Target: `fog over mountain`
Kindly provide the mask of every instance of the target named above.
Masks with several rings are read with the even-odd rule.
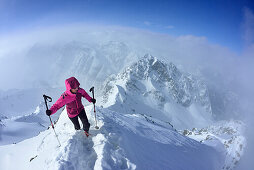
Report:
[[[180,70],[197,75],[202,75],[211,90],[217,89],[211,97],[217,94],[225,96],[230,95],[228,91],[234,91],[240,96],[246,93],[246,86],[250,87],[246,74],[251,74],[252,69],[247,73],[246,69],[250,68],[251,57],[245,57],[247,59],[239,62],[244,56],[238,56],[226,48],[218,45],[210,44],[205,37],[195,37],[190,35],[175,37],[167,35],[129,28],[118,27],[100,26],[73,25],[71,26],[47,28],[27,33],[18,34],[1,39],[0,43],[1,49],[0,54],[1,71],[0,73],[5,82],[0,84],[2,90],[7,90],[13,88],[21,88],[62,86],[65,78],[73,75],[77,77],[83,85],[89,87],[93,84],[101,84],[109,75],[118,73],[123,68],[130,65],[134,61],[142,57],[146,54],[150,54],[169,63],[170,62],[174,63]],[[231,94],[231,98],[237,103],[237,99],[233,99],[235,94]],[[11,68],[7,63],[12,63]],[[245,61],[249,64],[245,67]],[[226,118],[222,114],[221,118]],[[230,106],[221,106],[224,107],[232,107]]]
[[[183,134],[200,142],[201,141],[210,147],[201,148],[200,153],[204,154],[213,147],[211,154],[216,155],[219,151],[231,156],[223,157],[227,160],[216,160],[215,168],[224,165],[234,169],[240,159],[237,155],[245,157],[243,147],[252,148],[253,135],[241,129],[251,129],[253,125],[253,101],[254,47],[250,44],[242,54],[236,54],[225,47],[216,44],[212,44],[204,37],[198,37],[190,35],[174,36],[125,27],[76,24],[57,27],[50,27],[7,35],[0,40],[0,139],[14,133],[11,124],[16,124],[23,129],[34,127],[32,134],[21,134],[14,137],[15,141],[10,138],[2,143],[3,145],[19,142],[27,138],[34,137],[37,133],[46,129],[47,123],[43,116],[44,111],[42,100],[42,94],[49,94],[55,102],[65,89],[64,80],[74,75],[80,82],[82,87],[88,91],[91,86],[95,86],[100,112],[100,118],[102,127],[106,121],[114,122],[114,127],[122,127],[121,122],[125,122],[129,130],[130,117],[137,122],[142,122],[146,128],[158,127],[160,132],[170,127],[168,138],[174,136],[174,129],[183,131],[187,129],[188,134]],[[116,138],[111,136],[108,131],[111,127],[106,125],[101,133],[106,136],[96,138],[97,142],[105,138],[108,145],[106,149],[108,153],[111,148],[111,142],[119,142],[120,150],[114,152],[116,160],[123,152],[121,159],[129,162],[123,165],[133,170],[135,166],[146,167],[142,163],[133,161],[135,157],[128,153],[128,147],[120,142],[119,135],[132,136],[132,133],[142,133],[132,129],[130,133],[126,133],[126,129],[115,132]],[[67,135],[61,130],[63,140],[73,147],[78,147],[68,140],[68,135],[80,138],[79,134],[70,131]],[[116,116],[117,121],[103,116],[103,111],[113,116],[119,112],[120,117]],[[38,145],[41,138],[50,139],[45,137],[46,130],[41,136],[30,139],[37,141]],[[122,164],[113,164],[111,159],[104,157],[111,166],[121,167]],[[188,139],[183,145],[189,146],[193,141]],[[185,138],[176,136],[175,140],[185,141]],[[56,167],[61,167],[61,162],[57,161]],[[92,152],[91,161],[96,162]],[[62,109],[53,120],[57,120]],[[170,147],[172,142],[165,140]],[[70,125],[61,125],[64,129]],[[145,140],[142,135],[139,142]],[[60,122],[65,122],[63,115]],[[102,169],[106,167],[106,164],[102,164]],[[150,123],[144,123],[143,118]],[[92,145],[92,141],[89,141],[88,145]],[[16,147],[23,147],[22,143]],[[154,134],[148,132],[150,137]],[[216,126],[221,127],[219,131]],[[201,128],[199,130],[190,128]]]

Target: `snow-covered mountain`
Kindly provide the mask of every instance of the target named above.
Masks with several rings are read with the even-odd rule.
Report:
[[[61,143],[61,147],[59,147],[52,128],[48,129],[49,121],[45,113],[45,107],[42,101],[42,95],[34,97],[33,92],[37,94],[42,93],[52,96],[54,102],[61,94],[52,88],[42,90],[12,91],[12,93],[1,92],[0,100],[5,102],[0,105],[5,107],[0,112],[13,114],[9,117],[2,116],[0,124],[0,169],[97,169],[181,169],[185,170],[206,169],[216,170],[221,169],[233,169],[242,155],[246,144],[242,128],[244,124],[237,122],[229,122],[215,123],[213,119],[213,102],[211,102],[210,91],[202,76],[199,76],[184,72],[172,63],[167,63],[150,55],[147,55],[131,65],[125,68],[122,61],[127,62],[134,56],[124,43],[111,42],[100,46],[101,50],[93,50],[84,46],[80,49],[73,48],[66,51],[66,58],[71,50],[76,53],[75,57],[67,63],[65,72],[61,76],[70,74],[79,75],[78,79],[86,75],[81,81],[89,81],[88,77],[95,76],[95,81],[115,72],[120,72],[111,76],[106,80],[98,92],[96,88],[97,105],[102,107],[96,107],[99,130],[94,129],[94,116],[92,105],[87,106],[86,109],[89,121],[92,125],[90,138],[86,138],[82,131],[75,131],[71,122],[67,116],[66,110],[61,110],[52,117],[55,123],[55,129]],[[53,64],[56,72],[52,73],[52,79],[61,72],[60,66],[64,64],[65,60],[62,55]],[[21,99],[27,99],[28,103],[24,108],[20,109],[20,115],[18,113],[20,106],[10,107],[15,102]],[[104,57],[99,61],[97,57],[102,50]],[[115,52],[115,56],[122,55],[122,58],[112,57],[112,51]],[[28,109],[27,113],[21,112]],[[38,106],[34,107],[37,102]]]
[[[111,76],[104,84],[103,101],[105,107],[125,113],[134,113],[143,114],[154,117],[161,120],[167,121],[174,125],[174,127],[179,128],[203,127],[212,122],[212,115],[210,99],[207,87],[202,78],[181,71],[172,63],[168,64],[150,55],[146,55],[146,56],[125,69],[120,73],[115,76]]]
[[[10,170],[19,168],[26,169],[94,169],[169,169],[190,169],[188,170],[203,169],[212,170],[219,169],[223,166],[224,160],[223,155],[211,147],[184,136],[175,131],[170,125],[165,124],[159,120],[154,119],[157,123],[148,121],[144,116],[137,114],[122,114],[107,109],[97,108],[99,130],[95,130],[92,126],[90,133],[93,134],[88,138],[84,135],[82,131],[75,131],[66,114],[66,110],[64,110],[55,126],[55,129],[61,142],[61,147],[59,147],[53,131],[51,128],[41,133],[35,137],[13,145],[0,146],[0,168]],[[93,118],[92,105],[86,108],[89,120],[94,126]]]

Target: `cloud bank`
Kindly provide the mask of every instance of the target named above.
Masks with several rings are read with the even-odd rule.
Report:
[[[254,108],[253,104],[254,98],[254,81],[253,77],[254,73],[254,13],[247,7],[243,9],[244,15],[243,26],[242,24],[243,32],[243,38],[245,45],[243,53],[238,59],[236,69],[235,69],[238,74],[236,75],[241,83],[242,86],[244,90],[241,91],[242,97],[242,101],[240,102],[244,105],[245,111],[243,115],[246,123],[246,127],[247,147],[245,148],[245,152],[239,163],[238,167],[235,169],[240,170],[251,169],[254,165],[253,158],[252,160],[254,149],[254,137],[253,132],[254,126],[253,121],[254,123]]]
[[[95,26],[79,24],[74,25],[67,25],[56,27],[38,29],[35,31],[23,32],[15,35],[3,37],[0,41],[0,55],[1,77],[4,77],[6,83],[0,84],[0,89],[17,88],[23,88],[27,86],[26,81],[28,77],[26,70],[31,70],[36,63],[41,63],[44,67],[35,67],[36,70],[40,69],[41,73],[46,70],[47,70],[56,55],[63,55],[55,53],[68,44],[74,45],[77,42],[85,44],[95,48],[110,41],[121,42],[127,45],[129,51],[131,51],[132,55],[139,58],[148,53],[155,56],[170,62],[173,62],[187,71],[195,72],[197,69],[207,68],[214,69],[222,73],[229,72],[235,60],[239,57],[228,49],[218,45],[210,44],[205,37],[196,37],[191,35],[187,35],[176,37],[165,34],[161,34],[137,29],[113,26]],[[51,49],[51,51],[43,51],[40,47]],[[37,78],[44,77],[43,74],[38,74]],[[34,53],[30,53],[32,49]],[[70,53],[70,58],[73,57]],[[38,51],[35,51],[36,47]]]
[[[60,85],[67,76],[71,76],[75,71],[75,66],[70,72],[69,68],[73,67],[71,63],[79,63],[76,58],[82,55],[87,57],[92,56],[93,60],[97,60],[91,68],[93,70],[82,76],[89,77],[86,81],[93,81],[94,77],[100,82],[107,78],[108,75],[119,72],[121,68],[126,66],[148,53],[168,62],[172,62],[184,71],[196,74],[203,74],[209,82],[224,89],[237,91],[241,98],[251,97],[253,83],[250,78],[253,71],[253,53],[254,48],[248,48],[243,55],[238,55],[231,51],[227,48],[219,45],[209,43],[206,37],[198,37],[190,35],[174,36],[146,31],[145,30],[115,26],[75,24],[71,25],[64,25],[53,27],[43,28],[26,32],[18,33],[8,36],[2,37],[0,41],[0,75],[4,83],[0,83],[0,89],[5,90],[16,88],[26,88],[43,86]],[[90,67],[88,60],[85,67]],[[100,73],[96,70],[103,68]],[[63,57],[65,61],[62,61]],[[104,61],[106,57],[107,61]]]

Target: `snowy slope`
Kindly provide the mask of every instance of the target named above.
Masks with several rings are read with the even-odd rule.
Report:
[[[177,129],[196,127],[203,127],[212,122],[212,114],[210,100],[208,90],[202,79],[190,74],[182,72],[172,63],[168,64],[150,55],[146,55],[146,56],[125,69],[120,73],[115,76],[111,76],[104,84],[104,94],[103,98],[104,106],[114,110],[126,113],[133,113],[144,114],[155,117],[155,118],[167,121],[174,125]]]
[[[51,96],[54,100],[58,99],[59,95],[61,94],[60,89],[62,88],[48,88],[44,89],[40,88],[25,89],[21,90],[13,90],[2,92],[0,96],[0,145],[3,145],[15,143],[22,141],[22,140],[36,136],[40,132],[46,129],[49,125],[49,121],[48,117],[45,117],[45,103],[44,105],[42,94],[47,94]],[[61,108],[55,115],[58,115],[51,120],[55,121],[61,112]],[[49,107],[52,105],[49,103]]]
[[[196,140],[205,144],[213,147],[220,152],[225,154],[225,163],[223,167],[223,169],[230,170],[234,169],[241,158],[243,156],[245,147],[246,147],[246,138],[243,136],[245,127],[244,123],[240,121],[234,121],[230,120],[232,121],[223,121],[217,122],[211,126],[205,127],[201,129],[194,128],[191,130],[187,130],[180,131],[182,134]]]
[[[0,129],[1,127],[0,136],[0,145],[5,145],[15,143],[17,143],[26,139],[36,136],[42,131],[46,130],[48,128],[49,124],[49,119],[45,114],[45,105],[42,101],[39,106],[37,106],[35,110],[31,113],[25,115],[19,116],[14,116],[10,118],[5,117],[0,123]],[[56,117],[58,117],[61,112],[62,111],[57,111],[56,116],[51,120],[55,121]]]
[[[57,141],[51,128],[41,133],[37,136],[19,143],[0,147],[0,169],[18,169],[22,166],[22,169],[173,169],[212,169],[210,170],[220,169],[223,165],[223,156],[213,148],[179,134],[169,125],[165,125],[158,120],[154,122],[147,121],[142,115],[130,114],[127,115],[111,111],[107,109],[97,108],[99,130],[91,129],[92,137],[86,138],[82,131],[75,131],[72,124],[68,118],[65,109],[62,113],[57,123],[55,128],[62,146],[58,147]],[[89,120],[94,126],[92,111],[92,107],[90,106],[86,108]]]

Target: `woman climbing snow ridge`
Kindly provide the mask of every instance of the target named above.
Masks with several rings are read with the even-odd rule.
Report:
[[[49,116],[57,112],[57,110],[58,110],[65,105],[66,105],[67,111],[68,116],[74,125],[74,129],[78,130],[80,129],[80,125],[78,120],[78,116],[82,122],[83,126],[83,130],[84,130],[86,135],[88,136],[89,132],[90,124],[88,121],[84,107],[82,104],[81,99],[83,97],[94,104],[96,103],[96,99],[91,98],[84,89],[83,89],[79,87],[80,83],[78,81],[75,77],[71,77],[65,80],[66,90],[61,96],[49,110],[46,110],[46,114]]]

